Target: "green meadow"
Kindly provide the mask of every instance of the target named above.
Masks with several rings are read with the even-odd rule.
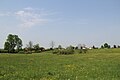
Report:
[[[76,51],[75,54],[67,55],[62,55],[52,54],[52,52],[51,51],[39,53],[27,54],[0,54],[0,80],[120,80],[120,49],[94,49],[92,50],[88,50],[88,52],[86,53],[81,53],[81,54]]]

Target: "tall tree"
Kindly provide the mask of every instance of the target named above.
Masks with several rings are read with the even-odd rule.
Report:
[[[113,45],[113,48],[117,48],[117,46],[115,45]]]
[[[109,46],[108,43],[105,43],[104,46],[104,48],[110,48],[110,44]]]
[[[104,47],[102,44],[101,46],[102,50]]]
[[[30,41],[29,42],[27,45],[27,49],[30,51],[32,51],[33,47],[33,43],[34,42]]]
[[[40,48],[39,44],[35,44],[33,47],[36,52],[39,52]]]
[[[82,45],[80,44],[77,45],[78,49],[81,49]]]
[[[26,54],[32,54],[33,46],[33,42],[31,41],[30,40],[28,44],[26,44],[26,46],[25,50]]]
[[[58,49],[62,49],[62,46],[60,45],[58,45]]]
[[[15,35],[9,34],[6,41],[4,45],[4,49],[9,51],[10,52],[14,52],[14,51],[16,47],[18,51],[20,51],[18,50],[22,48],[22,40],[17,36],[19,35]]]
[[[51,41],[50,46],[51,49],[54,49],[55,43],[54,41]]]

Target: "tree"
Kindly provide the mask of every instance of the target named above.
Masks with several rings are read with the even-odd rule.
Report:
[[[78,44],[77,48],[78,46],[78,49],[82,49],[86,48],[86,45],[84,44]]]
[[[39,52],[40,48],[39,44],[34,45],[33,47],[35,51],[35,52]]]
[[[30,41],[29,42],[27,45],[28,50],[31,51],[32,51],[33,47],[33,43],[34,42]]]
[[[101,46],[102,50],[104,47],[102,44]]]
[[[6,41],[4,45],[4,49],[7,50],[9,51],[7,52],[14,52],[15,50],[16,47],[19,52],[19,49],[21,49],[23,45],[22,44],[22,40],[17,36],[19,35],[15,35],[9,34]]]
[[[117,48],[117,46],[115,45],[113,45],[113,48]]]
[[[26,54],[32,54],[33,46],[33,42],[31,41],[30,40],[28,44],[26,44],[26,46],[25,50]]]
[[[104,48],[110,48],[110,44],[109,46],[108,43],[105,43],[104,46]]]
[[[91,48],[95,49],[97,48],[93,45],[93,47]]]
[[[60,45],[58,45],[58,49],[62,49],[62,46]]]
[[[53,41],[51,41],[50,46],[50,47],[53,51],[55,44],[55,42]]]
[[[83,45],[79,44],[77,45],[78,49],[81,49],[81,46]]]
[[[76,46],[75,48],[77,51],[78,47],[78,46]]]
[[[74,49],[74,46],[71,45],[66,48],[67,49]]]
[[[45,48],[44,47],[40,47],[40,51],[45,51]]]
[[[5,50],[9,50],[10,45],[9,42],[5,42],[4,47]]]
[[[108,44],[108,48],[111,48],[110,44],[109,46]]]
[[[118,47],[119,48],[120,48],[119,44]]]

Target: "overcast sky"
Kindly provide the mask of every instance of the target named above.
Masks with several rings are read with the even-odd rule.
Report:
[[[39,43],[40,45],[41,46],[46,47],[50,47],[50,41],[54,41],[57,47],[59,43],[60,44],[65,47],[69,45],[85,44],[89,46],[95,45],[98,46],[106,42],[112,45],[114,44],[119,45],[120,45],[120,0],[0,0],[0,48],[3,48],[7,35],[11,33],[12,34],[17,34],[23,41],[24,47],[29,41],[33,41],[34,44]]]

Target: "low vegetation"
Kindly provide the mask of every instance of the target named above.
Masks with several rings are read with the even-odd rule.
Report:
[[[54,49],[53,54],[62,54],[66,55],[70,54],[74,54],[74,50],[72,49],[63,49],[59,50],[55,50]]]
[[[31,41],[27,44],[25,48],[22,48],[22,40],[16,35],[9,34],[4,44],[4,49],[0,49],[0,80],[119,80],[120,78],[120,46],[116,46],[115,44],[112,48],[108,43],[103,44],[100,48],[94,46],[90,48],[86,47],[86,45],[84,44],[79,44],[78,46],[74,47],[75,46],[70,46],[66,48],[63,48],[60,44],[56,49],[55,46],[55,42],[53,41],[51,41],[50,46],[50,48],[46,49],[38,44],[33,44],[33,42]]]
[[[88,50],[86,54],[79,54],[79,51],[77,50],[74,51],[74,54],[70,55],[55,55],[51,53],[54,51],[49,51],[43,52],[40,54],[35,54],[37,53],[31,54],[0,54],[0,80],[119,80],[120,78],[120,50],[119,48],[117,49],[98,49]]]

